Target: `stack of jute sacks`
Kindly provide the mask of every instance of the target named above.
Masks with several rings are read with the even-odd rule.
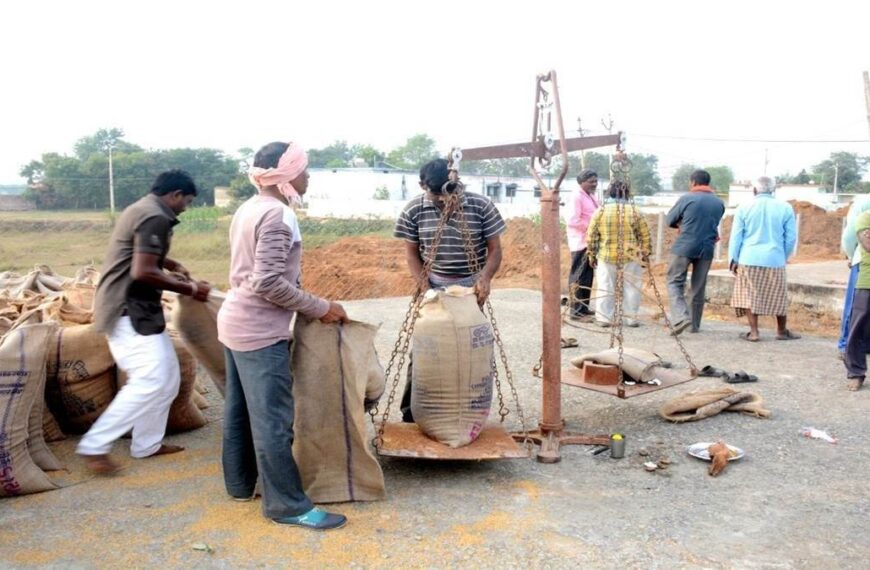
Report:
[[[118,372],[105,337],[92,327],[94,295],[99,274],[92,266],[81,269],[74,278],[62,278],[45,266],[38,266],[25,276],[9,272],[0,273],[0,410],[7,410],[0,431],[0,497],[47,490],[55,487],[41,471],[63,468],[43,443],[65,439],[65,433],[81,434],[87,431],[109,404],[126,379]],[[171,407],[167,427],[170,433],[190,430],[204,426],[207,421],[200,410],[208,405],[201,393],[205,389],[196,384],[196,361],[175,331],[170,330],[182,374],[181,389]],[[26,443],[22,445],[22,434],[28,434]]]

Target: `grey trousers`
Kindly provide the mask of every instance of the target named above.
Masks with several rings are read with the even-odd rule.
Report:
[[[707,276],[713,259],[692,258],[671,255],[667,275],[667,285],[670,308],[670,319],[672,324],[691,319],[691,328],[695,331],[699,330],[705,302],[705,292]],[[692,269],[690,299],[687,305],[685,289],[689,267]]]
[[[246,352],[225,349],[226,371],[226,384],[222,460],[226,490],[232,497],[245,498],[253,496],[259,474],[262,482],[262,508],[264,516],[271,519],[302,515],[314,507],[304,492],[300,474],[292,454],[294,409],[288,343],[281,341],[262,349]]]
[[[865,378],[867,370],[867,353],[870,346],[870,289],[856,289],[851,311],[850,326],[846,344],[845,363],[848,378]]]

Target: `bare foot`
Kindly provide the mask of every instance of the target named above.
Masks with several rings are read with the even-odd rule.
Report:
[[[88,469],[93,472],[100,475],[111,475],[121,471],[122,467],[117,463],[107,454],[101,454],[97,455],[83,455]]]
[[[181,446],[166,444],[161,444],[160,448],[152,454],[145,457],[153,457],[162,455],[166,455],[180,452],[184,450],[185,448]]]

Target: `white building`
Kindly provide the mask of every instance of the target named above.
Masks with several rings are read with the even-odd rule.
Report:
[[[774,194],[777,198],[786,201],[804,201],[829,210],[834,209],[842,205],[834,194],[825,192],[822,186],[814,184],[782,184],[775,187]],[[728,206],[734,208],[751,201],[753,197],[753,182],[739,182],[730,184]]]

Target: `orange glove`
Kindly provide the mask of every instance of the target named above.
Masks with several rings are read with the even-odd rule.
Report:
[[[709,475],[714,477],[720,474],[724,470],[728,463],[730,456],[730,451],[724,441],[720,440],[707,448],[712,460],[711,466],[708,471]]]

